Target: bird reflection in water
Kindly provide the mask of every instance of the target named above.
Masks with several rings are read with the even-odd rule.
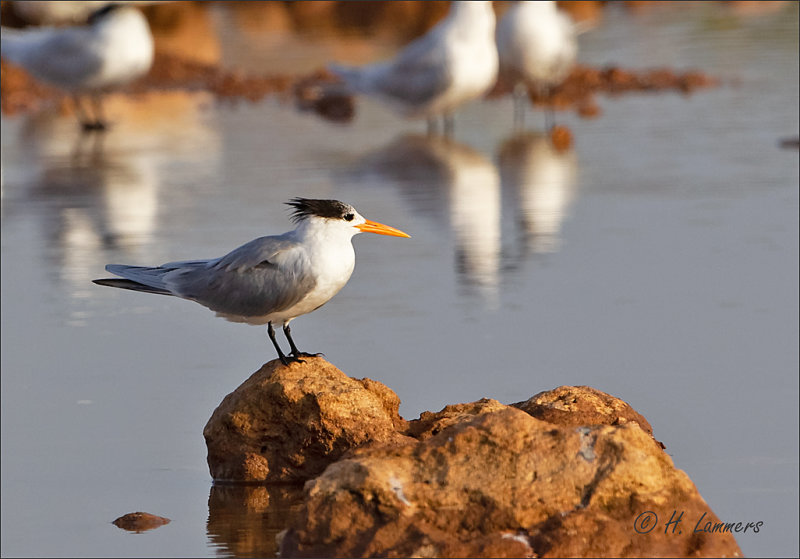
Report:
[[[63,150],[63,140],[71,135],[64,130],[65,122],[45,113],[25,121],[20,137],[33,161],[30,166],[38,170],[31,182],[29,196],[44,203],[38,205],[48,244],[55,249],[50,256],[56,260],[52,269],[57,270],[61,281],[70,287],[71,297],[84,299],[90,297],[89,270],[96,268],[96,259],[107,249],[133,253],[149,241],[156,224],[158,209],[158,174],[153,161],[149,158],[109,149],[106,145],[107,139],[103,134],[79,135],[67,154],[52,155]]]
[[[404,198],[413,206],[418,214],[427,216],[440,223],[449,222],[455,245],[455,263],[458,277],[470,291],[476,291],[490,307],[496,305],[501,263],[501,210],[500,177],[496,167],[487,157],[470,147],[446,137],[434,135],[406,135],[398,138],[386,146],[361,158],[350,178],[369,183],[388,181],[402,190]]]
[[[560,151],[553,146],[547,135],[536,133],[521,133],[510,137],[501,144],[498,153],[498,159],[503,192],[514,199],[512,206],[516,208],[522,257],[532,253],[552,253],[560,250],[562,225],[576,196],[576,178],[577,158],[572,148]]]

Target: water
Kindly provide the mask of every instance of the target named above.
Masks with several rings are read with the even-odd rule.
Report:
[[[599,99],[604,115],[594,121],[558,114],[576,137],[573,151],[556,154],[534,133],[512,139],[510,98],[471,105],[457,115],[455,142],[425,138],[423,124],[403,122],[370,101],[359,101],[356,121],[350,126],[332,125],[276,100],[222,107],[204,97],[158,96],[134,104],[100,146],[80,141],[70,117],[2,118],[2,556],[242,556],[267,553],[280,518],[293,503],[290,487],[266,497],[259,490],[212,487],[201,430],[218,402],[274,355],[263,329],[224,322],[197,304],[94,286],[106,263],[155,264],[171,260],[217,256],[257,236],[289,229],[285,201],[296,195],[337,198],[352,203],[367,217],[408,231],[412,240],[364,235],[355,238],[357,268],[348,285],[324,308],[292,324],[300,349],[320,352],[350,376],[378,379],[399,393],[403,417],[486,396],[509,404],[562,384],[587,384],[626,400],[647,418],[679,468],[687,472],[714,511],[725,521],[765,521],[762,532],[737,537],[746,556],[797,556],[798,511],[798,151],[778,148],[779,138],[798,135],[798,11],[794,2],[773,14],[744,17],[724,5],[704,4],[631,13],[612,7],[599,27],[581,37],[581,62],[629,67],[697,68],[724,79],[723,86],[686,97],[671,93]],[[172,523],[143,535],[128,534],[109,522],[137,509],[168,517]],[[213,13],[226,60],[248,63],[246,39],[232,40],[231,20]],[[300,50],[308,68],[319,67],[328,53],[310,47]],[[544,123],[541,113],[527,114],[532,131]]]

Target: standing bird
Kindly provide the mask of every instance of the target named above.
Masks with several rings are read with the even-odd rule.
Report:
[[[539,94],[547,95],[566,78],[571,70],[577,55],[576,27],[570,17],[557,10],[555,1],[520,1],[514,3],[506,12],[497,27],[496,39],[500,63],[500,75],[514,85],[515,121],[521,123],[524,112],[524,101],[529,87]],[[546,118],[552,119],[552,114],[548,110]],[[546,127],[551,128],[551,121]]]
[[[355,265],[355,256],[351,238],[362,231],[400,237],[411,237],[400,230],[365,219],[350,205],[334,200],[295,198],[286,204],[294,208],[292,218],[298,227],[281,235],[262,237],[249,242],[216,259],[173,262],[157,267],[146,267],[123,265],[107,265],[106,270],[125,279],[110,278],[94,280],[96,284],[151,293],[176,296],[197,302],[230,321],[259,325],[267,324],[268,335],[284,366],[291,361],[302,361],[300,357],[313,355],[298,350],[291,336],[289,322],[296,317],[314,311],[333,297],[349,280]],[[273,324],[281,324],[291,349],[289,357],[283,353],[276,339]]]
[[[497,48],[494,41],[495,15],[490,1],[454,1],[446,18],[424,35],[407,45],[394,59],[361,67],[348,67],[332,64],[328,68],[342,80],[352,92],[373,96],[386,103],[406,118],[427,118],[429,129],[434,128],[436,116],[443,116],[446,131],[451,133],[453,125],[452,113],[459,106],[482,96],[489,91],[496,81],[498,68]]]
[[[153,40],[147,21],[138,9],[120,4],[109,4],[91,14],[87,25],[61,28],[51,27],[19,29],[2,28],[1,42],[2,56],[11,62],[22,67],[35,78],[65,91],[73,97],[79,121],[84,130],[106,130],[107,123],[103,115],[101,96],[108,91],[126,84],[148,72],[153,61]],[[83,94],[89,96],[94,113],[93,120],[85,110],[80,98]]]

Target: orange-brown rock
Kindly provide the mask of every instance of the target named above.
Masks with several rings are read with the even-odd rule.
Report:
[[[446,408],[438,414],[425,414],[408,430],[422,440],[402,445],[369,445],[330,465],[321,476],[305,484],[305,502],[281,538],[281,556],[294,557],[334,556],[501,557],[537,557],[736,556],[741,553],[731,533],[693,533],[694,524],[701,516],[718,521],[687,475],[674,467],[671,459],[652,438],[641,419],[605,424],[610,418],[630,415],[620,401],[593,389],[564,387],[532,398],[528,407],[537,414],[543,409],[560,409],[559,400],[592,421],[586,427],[569,423],[576,415],[553,414],[558,421],[570,418],[562,425],[537,419],[519,409],[488,400]],[[673,512],[683,513],[683,524],[673,533],[665,527]],[[657,514],[658,520],[642,516],[647,510]],[[581,394],[590,398],[586,406],[580,402]]]
[[[409,422],[406,434],[420,440],[426,440],[440,433],[443,429],[461,422],[471,419],[475,416],[504,409],[508,407],[494,399],[484,398],[475,402],[462,404],[448,405],[439,412],[423,412],[418,419]]]
[[[557,125],[552,127],[549,133],[550,138],[550,142],[557,152],[566,152],[572,147],[573,141],[572,134],[567,126]]]
[[[208,450],[208,463],[212,477],[219,481],[291,481],[306,480],[318,475],[347,451],[370,442],[386,443],[404,441],[405,421],[398,415],[399,399],[388,387],[369,379],[358,380],[350,378],[321,357],[309,357],[302,363],[295,363],[285,366],[276,360],[269,362],[223,400],[207,423],[204,433]]]
[[[157,528],[170,522],[170,519],[144,512],[132,512],[124,515],[114,520],[112,524],[124,530],[139,533]]]
[[[541,392],[523,402],[511,404],[538,419],[561,425],[572,426],[601,425],[617,425],[634,422],[649,434],[653,434],[652,428],[646,419],[625,402],[608,394],[588,386],[562,386],[553,390]]]
[[[319,356],[285,367],[276,360],[263,366],[220,404],[205,428],[210,472],[217,481],[307,481],[301,502],[284,496],[273,503],[270,488],[216,486],[209,503],[244,502],[250,534],[226,526],[227,514],[214,515],[214,532],[231,550],[273,554],[273,536],[284,526],[277,539],[281,554],[288,557],[317,556],[527,557],[740,556],[740,552],[732,533],[695,531],[697,520],[719,522],[686,474],[677,468],[653,436],[649,422],[626,403],[591,387],[559,387],[508,407],[492,399],[448,406],[437,413],[426,412],[408,423],[398,415],[399,399],[389,388],[371,379],[353,380]]]

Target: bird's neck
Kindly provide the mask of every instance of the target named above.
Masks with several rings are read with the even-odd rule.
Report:
[[[128,7],[121,7],[116,9],[105,17],[102,21],[98,22],[95,28],[97,34],[104,35],[119,33],[120,28],[126,28],[134,26],[141,26],[145,21],[143,16],[136,8]]]
[[[348,228],[340,227],[332,227],[321,220],[312,219],[301,223],[293,232],[297,239],[302,245],[307,258],[319,281],[324,280],[332,285],[336,285],[336,292],[348,280],[355,266],[355,254],[352,242],[353,233]]]
[[[309,219],[301,222],[294,231],[296,239],[306,245],[309,249],[314,251],[321,250],[328,250],[333,247],[346,246],[352,247],[352,237],[356,231],[349,228],[337,227],[332,227],[323,219]]]

